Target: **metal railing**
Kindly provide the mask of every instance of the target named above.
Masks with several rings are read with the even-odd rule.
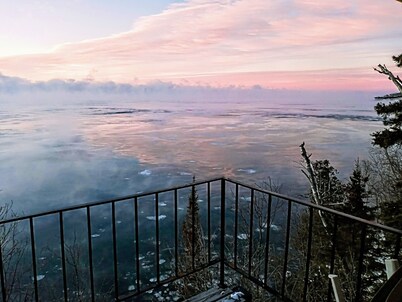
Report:
[[[363,296],[363,284],[368,273],[368,260],[379,260],[383,255],[373,258],[366,234],[379,239],[375,247],[384,243],[383,251],[397,258],[401,257],[400,243],[402,231],[398,230],[301,200],[292,198],[226,178],[216,178],[152,192],[139,194],[8,219],[0,222],[0,281],[2,301],[111,301],[126,301],[164,285],[168,285],[206,269],[215,268],[215,283],[223,286],[233,283],[246,282],[263,289],[266,300],[279,298],[284,301],[309,301],[317,290],[316,284],[324,284],[328,287],[319,299],[331,301],[331,292],[326,275],[338,272],[343,255],[345,232],[351,231],[358,237],[348,242],[355,253],[348,273],[353,273],[353,299],[358,302]],[[189,215],[188,202],[194,191],[198,192],[199,211],[206,256],[202,262],[196,262],[194,243],[191,249],[192,261],[190,266],[183,267],[181,260],[184,249],[182,241],[182,227],[185,216]],[[323,253],[326,248],[317,248],[316,238],[329,238],[328,253]],[[323,228],[319,219],[324,215],[330,226]],[[328,256],[317,264],[317,252]],[[192,211],[192,239],[195,233],[194,215]],[[322,272],[322,276],[317,276],[317,271]]]

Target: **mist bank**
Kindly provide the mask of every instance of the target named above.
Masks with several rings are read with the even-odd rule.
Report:
[[[288,102],[292,104],[315,103],[337,104],[341,102],[369,102],[371,107],[374,102],[374,97],[391,91],[337,91],[273,89],[257,85],[250,87],[232,85],[223,87],[184,85],[180,85],[168,82],[157,81],[146,84],[139,84],[119,83],[111,81],[105,82],[66,80],[57,79],[46,81],[31,81],[17,77],[12,77],[0,74],[0,96],[2,104],[29,105],[57,105],[80,104],[84,103],[95,104],[109,103],[115,101],[132,103],[134,101],[154,101],[187,103],[212,102],[230,102],[237,103],[258,102],[279,103]]]

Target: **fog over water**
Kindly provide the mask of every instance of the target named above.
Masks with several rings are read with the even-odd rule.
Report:
[[[199,180],[217,176],[226,176],[250,183],[259,183],[270,177],[277,183],[283,184],[283,193],[295,196],[307,190],[307,184],[300,170],[300,155],[299,146],[304,140],[309,152],[313,153],[312,160],[327,158],[340,172],[342,179],[347,177],[356,158],[366,159],[370,143],[370,133],[382,127],[373,109],[373,98],[325,99],[314,98],[310,101],[282,97],[249,101],[217,98],[182,102],[174,100],[138,100],[134,96],[111,101],[90,99],[69,104],[58,102],[37,104],[12,102],[4,103],[0,108],[0,199],[2,203],[12,201],[17,212],[29,213],[152,190],[190,182],[194,174]]]

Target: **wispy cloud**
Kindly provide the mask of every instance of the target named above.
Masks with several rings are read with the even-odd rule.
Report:
[[[401,48],[402,22],[395,10],[402,9],[395,1],[382,2],[357,0],[318,1],[304,0],[295,1],[237,0],[190,0],[183,3],[174,4],[160,14],[144,17],[138,20],[130,31],[99,39],[61,45],[49,53],[14,57],[0,58],[0,72],[40,80],[47,80],[53,78],[94,79],[93,80],[143,83],[154,80],[172,81],[179,83],[225,85],[232,79],[234,84],[250,85],[249,77],[253,78],[253,83],[271,87],[285,87],[302,79],[304,74],[318,78],[315,87],[330,88],[332,81],[346,78],[345,88],[354,81],[359,86],[359,75],[372,80],[379,79],[367,74],[371,66],[384,61]],[[292,85],[298,89],[303,85]]]

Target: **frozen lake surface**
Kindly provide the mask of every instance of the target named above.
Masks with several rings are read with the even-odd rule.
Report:
[[[17,212],[29,213],[168,187],[173,185],[191,182],[193,174],[199,179],[225,175],[249,183],[259,183],[270,177],[277,183],[283,184],[283,194],[296,195],[307,190],[306,182],[300,170],[299,146],[304,140],[309,152],[313,153],[313,160],[327,158],[341,173],[341,177],[346,178],[356,158],[366,159],[371,139],[369,134],[382,127],[373,109],[375,103],[371,100],[365,100],[309,103],[283,100],[279,101],[232,103],[228,101],[196,103],[164,102],[125,102],[109,104],[94,101],[77,105],[27,106],[7,105],[0,108],[0,199],[2,203],[12,201]]]

